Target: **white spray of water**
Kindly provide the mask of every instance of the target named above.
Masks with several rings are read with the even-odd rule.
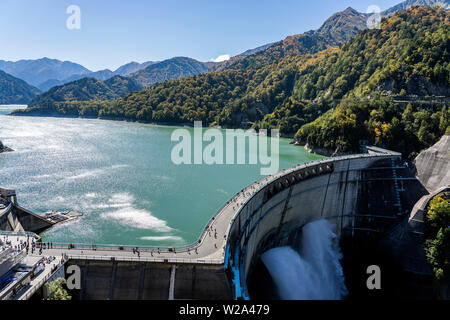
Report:
[[[342,267],[340,263],[342,256],[332,225],[325,220],[320,220],[308,224],[303,227],[302,234],[300,254],[291,247],[281,247],[272,249],[263,254],[262,259],[277,287],[279,297],[284,300],[336,300],[344,298],[348,293],[345,284],[345,280]]]

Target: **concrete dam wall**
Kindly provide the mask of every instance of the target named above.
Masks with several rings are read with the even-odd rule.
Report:
[[[444,135],[440,140],[440,141],[430,148],[419,154],[415,160],[415,164],[417,172],[417,175],[429,192],[432,192],[440,188],[450,186],[450,135]]]
[[[406,218],[415,202],[425,193],[418,181],[404,164],[399,154],[391,153],[378,153],[370,155],[366,154],[329,159],[303,165],[272,182],[259,190],[239,211],[230,227],[225,262],[228,277],[233,286],[234,298],[251,298],[247,285],[253,269],[262,253],[274,247],[291,244],[292,239],[305,224],[320,219],[326,219],[336,226],[336,234],[342,238],[378,238],[393,225]]]
[[[3,203],[6,208],[0,211],[0,230],[4,231],[23,232],[23,231],[38,232],[42,231],[52,226],[51,223],[42,217],[22,207],[17,202],[16,191],[0,188],[0,203]]]
[[[75,299],[92,300],[172,300],[176,299],[227,300],[232,298],[231,291],[223,269],[222,265],[188,263],[175,264],[165,263],[83,260],[71,259],[66,266],[75,265],[79,266],[81,270],[81,289],[71,292]]]

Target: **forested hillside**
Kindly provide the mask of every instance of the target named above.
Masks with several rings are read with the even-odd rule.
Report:
[[[264,51],[247,57],[229,66],[230,69],[236,69],[259,68],[271,63],[275,63],[286,57],[304,54],[313,54],[331,47],[342,45],[366,28],[367,15],[358,12],[350,7],[345,10],[335,14],[325,21],[319,29],[301,34],[288,37],[284,40],[276,43]]]
[[[0,104],[26,104],[38,94],[39,94],[39,90],[24,81],[4,72],[0,70]]]
[[[382,22],[381,29],[359,31],[362,16],[350,8],[330,18],[319,30],[287,39],[270,47],[264,51],[247,57],[223,70],[164,82],[110,102],[65,102],[41,105],[24,112],[58,113],[123,118],[144,121],[181,123],[201,120],[208,124],[230,127],[280,128],[282,133],[295,135],[298,142],[342,152],[357,152],[361,140],[385,146],[411,155],[432,144],[447,130],[449,118],[448,99],[449,95],[449,21],[448,12],[440,8],[416,7],[396,14]],[[340,48],[331,46],[342,42],[360,32]]]
[[[118,98],[131,92],[136,91],[142,88],[131,79],[120,76],[116,76],[104,81],[93,78],[83,78],[61,86],[57,86],[42,94],[36,97],[29,103],[30,107],[50,105],[56,102],[81,101],[96,100],[109,100]]]
[[[347,40],[365,28],[364,16],[349,7],[346,11],[337,13],[327,20],[319,30],[291,37],[273,45],[264,51],[246,57],[223,71],[168,81],[125,97],[111,103],[91,102],[64,102],[61,96],[50,91],[44,95],[49,98],[39,102],[33,101],[34,108],[22,112],[34,112],[91,115],[125,118],[143,121],[172,122],[191,122],[195,120],[202,120],[207,123],[225,126],[238,126],[259,120],[265,115],[290,96],[296,73],[304,67],[309,59],[316,62],[318,57],[324,57],[323,53],[314,56],[318,51]],[[165,74],[169,77],[184,76],[178,72],[184,70],[186,65],[192,70],[192,74],[205,72],[209,66],[204,64],[199,65],[195,60],[184,58],[174,58],[148,67],[132,75],[132,79],[144,86],[152,85],[157,80],[163,81],[168,78],[154,79],[153,75]],[[304,111],[309,115],[306,119],[311,120],[320,115],[315,106],[311,106]],[[67,99],[67,101],[82,101],[90,99]],[[325,31],[331,32],[329,36],[324,37]],[[333,35],[340,35],[336,40]],[[297,132],[290,129],[291,134]]]
[[[128,76],[142,87],[150,87],[156,83],[178,78],[196,75],[204,73],[210,70],[216,63],[211,62],[207,63],[197,61],[197,60],[185,57],[176,57],[149,66]]]
[[[334,101],[344,98],[337,107],[315,121],[302,127],[296,135],[297,140],[316,146],[344,152],[356,152],[359,147],[359,140],[363,139],[409,154],[414,153],[436,142],[445,132],[449,126],[450,114],[448,103],[450,95],[449,81],[450,61],[449,51],[450,45],[450,28],[448,12],[443,10],[424,7],[417,7],[397,14],[383,22],[382,29],[366,31],[344,46],[340,51],[330,55],[316,66],[303,72],[298,78],[294,87],[293,96],[297,99],[315,99],[329,105]]]

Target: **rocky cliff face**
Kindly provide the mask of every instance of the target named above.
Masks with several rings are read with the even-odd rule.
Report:
[[[450,186],[450,135],[444,135],[439,142],[438,142],[433,146],[419,154],[415,160],[415,164],[418,178],[427,190],[431,193],[442,187]]]

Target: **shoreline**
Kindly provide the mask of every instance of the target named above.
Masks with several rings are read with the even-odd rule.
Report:
[[[0,143],[0,154],[3,153],[9,152],[13,152],[14,150],[5,145],[4,146],[1,140]]]
[[[83,119],[106,120],[112,121],[116,121],[133,122],[137,123],[154,125],[163,126],[171,126],[190,127],[194,127],[194,124],[190,123],[182,122],[151,122],[132,119],[127,118],[123,117],[107,117],[109,116],[101,117],[91,116],[69,115],[62,115],[58,113],[46,114],[41,113],[37,112],[31,112],[27,113],[12,113],[5,115],[8,116],[27,117],[25,116],[34,117],[50,117],[54,118]],[[218,125],[213,126],[206,124],[206,128],[224,129],[222,130],[230,129],[236,129],[249,130],[253,128],[229,127],[225,127]],[[295,134],[290,134],[280,133],[280,138],[286,138],[294,140]],[[260,134],[255,129],[255,134],[258,135]]]
[[[24,113],[18,112],[20,113],[11,113],[6,116],[15,116],[20,117],[25,116],[34,117],[50,117],[54,118],[81,119],[87,119],[100,120],[115,121],[132,122],[136,123],[153,125],[158,126],[171,126],[190,127],[194,127],[193,123],[175,122],[153,122],[143,121],[121,117],[103,117],[91,116],[69,115],[62,115],[58,113],[45,114],[38,112],[34,112]],[[280,138],[284,138],[293,140],[289,144],[296,146],[302,146],[308,153],[323,156],[330,157],[338,155],[344,155],[331,150],[310,146],[306,143],[307,144],[302,144],[295,140],[295,134],[286,134],[280,133]],[[236,129],[249,130],[253,128],[228,127],[224,127],[217,125],[211,126],[207,123],[206,127],[226,130],[227,129]],[[254,129],[256,135],[258,136],[261,134]]]
[[[0,149],[0,155],[1,153],[14,152],[14,150],[10,148],[5,146],[4,148]]]

